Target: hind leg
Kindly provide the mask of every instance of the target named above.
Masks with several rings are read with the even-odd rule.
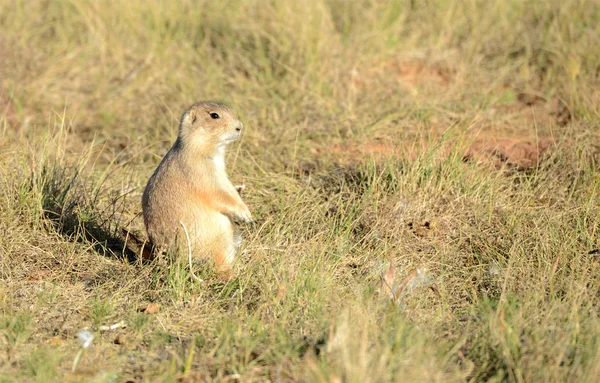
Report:
[[[236,247],[232,237],[230,238],[227,236],[223,235],[223,237],[218,241],[217,246],[214,247],[214,261],[217,268],[230,268],[233,264],[235,257],[236,251]]]
[[[237,249],[234,238],[233,227],[229,218],[220,214],[214,218],[210,234],[209,246],[210,252],[209,256],[212,260],[219,275],[229,280]]]

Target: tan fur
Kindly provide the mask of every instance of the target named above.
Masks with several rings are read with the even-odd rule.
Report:
[[[230,270],[236,251],[232,221],[252,222],[252,216],[236,189],[230,182],[226,173],[224,161],[225,147],[239,137],[243,125],[225,105],[209,102],[200,102],[191,106],[182,116],[177,140],[161,162],[148,182],[142,198],[144,221],[149,238],[154,246],[160,248],[172,248],[174,244],[180,247],[185,240],[180,222],[184,224],[189,234],[193,254],[195,258],[208,258],[214,261],[219,271],[226,271]],[[211,117],[211,113],[217,113],[220,117],[216,119]]]

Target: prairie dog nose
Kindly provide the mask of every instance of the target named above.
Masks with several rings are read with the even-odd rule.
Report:
[[[236,131],[240,132],[242,130],[243,126],[243,125],[240,121],[236,127]]]

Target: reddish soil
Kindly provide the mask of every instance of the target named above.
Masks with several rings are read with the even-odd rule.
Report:
[[[537,166],[545,153],[549,149],[556,143],[553,138],[545,138],[540,140],[530,137],[522,138],[504,138],[500,139],[494,138],[479,140],[473,143],[465,153],[464,160],[490,161],[495,167],[500,168],[506,166],[523,170]]]
[[[427,65],[423,62],[419,61],[408,63],[404,63],[397,61],[393,61],[387,64],[387,68],[396,73],[400,80],[405,83],[415,86],[425,83],[425,82],[442,87],[447,87],[451,79],[449,74],[444,72],[441,68]]]
[[[497,168],[507,167],[523,170],[537,166],[545,153],[555,144],[555,140],[551,138],[536,139],[532,137],[514,137],[498,138],[490,137],[475,140],[464,152],[463,157],[464,161],[475,161],[483,163],[490,163]],[[340,144],[324,147],[315,151],[316,156],[334,156],[338,162],[345,164],[358,163],[370,158],[380,160],[389,157],[415,158],[419,152],[423,152],[427,147],[427,143],[401,144],[376,140],[372,142]],[[446,157],[450,152],[449,145],[439,152]]]
[[[481,111],[466,137],[471,144],[461,148],[465,162],[472,161],[491,164],[497,168],[505,167],[522,170],[537,166],[546,152],[557,143],[551,136],[554,130],[568,124],[571,119],[571,112],[565,103],[555,96],[548,97],[542,93],[530,87],[519,89],[510,85],[501,85],[491,91],[497,95],[499,101]],[[380,77],[397,82],[399,86],[410,90],[416,95],[426,97],[427,92],[450,91],[452,86],[456,86],[456,72],[448,62],[423,59],[407,59],[397,58],[366,67],[357,69],[351,76],[355,86],[369,87],[368,79]],[[423,153],[430,145],[426,142],[420,141],[410,143],[393,140],[373,139],[360,142],[352,141],[326,146],[313,150],[316,157],[328,157],[342,164],[359,163],[370,158],[379,160],[389,157],[416,158],[419,153]],[[442,115],[430,117],[426,124],[431,142],[435,142],[435,137],[440,137],[453,123]],[[453,144],[449,142],[436,152],[441,156],[449,156]],[[394,133],[384,132],[388,137],[392,137]]]

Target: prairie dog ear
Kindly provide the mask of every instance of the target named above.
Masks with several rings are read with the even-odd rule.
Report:
[[[197,117],[197,112],[195,109],[191,109],[187,114],[187,120],[188,120],[190,124],[192,124],[196,121]]]

